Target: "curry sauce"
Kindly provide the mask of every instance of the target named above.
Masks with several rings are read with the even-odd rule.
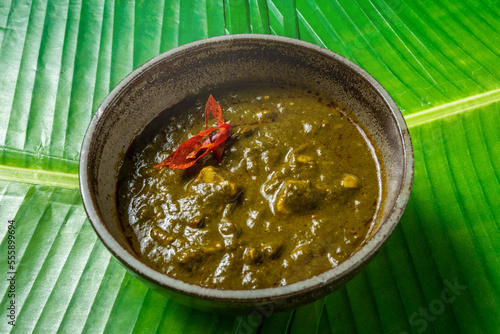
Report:
[[[154,168],[182,143],[205,128],[204,105],[209,94],[201,94],[183,102],[166,111],[140,134],[129,149],[119,175],[117,203],[124,230],[135,250],[145,263],[163,273],[186,282],[218,289],[258,289],[285,285],[312,277],[336,266],[354,253],[368,238],[382,200],[384,171],[372,139],[350,111],[327,97],[313,91],[298,87],[261,84],[229,87],[211,92],[222,108],[224,119],[232,125],[231,135],[225,143],[225,149],[220,163],[210,154],[183,171],[164,167]]]

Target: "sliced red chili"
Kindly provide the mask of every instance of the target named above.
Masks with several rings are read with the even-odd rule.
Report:
[[[229,137],[231,132],[231,125],[223,121],[222,114],[222,110],[211,94],[205,108],[205,115],[206,127],[208,127],[208,118],[211,113],[214,117],[219,125],[205,130],[190,138],[184,142],[171,154],[159,164],[153,167],[167,166],[172,169],[185,169],[191,166],[197,161],[212,152],[220,164],[225,142]]]
[[[222,110],[220,106],[213,97],[214,96],[210,95],[206,104],[205,109],[205,116],[206,128],[208,128],[208,124],[209,114],[211,113],[214,117],[219,125],[226,123],[223,119],[222,114]]]

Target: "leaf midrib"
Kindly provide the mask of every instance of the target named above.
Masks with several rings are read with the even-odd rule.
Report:
[[[53,186],[57,187],[75,189],[79,187],[79,179],[77,173],[64,173],[42,170],[4,166],[0,165],[0,180],[27,183],[39,185]]]
[[[427,109],[413,113],[404,117],[408,127],[412,128],[444,118],[452,116],[486,106],[493,103],[500,101],[500,88],[480,94],[475,95],[462,99],[439,106]],[[4,180],[18,182],[74,189],[79,188],[79,182],[78,173],[65,173],[25,168],[20,168],[0,165],[0,180]]]
[[[449,103],[439,106],[417,112],[404,117],[409,128],[415,127],[422,124],[431,122],[442,118],[469,111],[478,108],[500,101],[500,88],[488,92],[472,96]]]

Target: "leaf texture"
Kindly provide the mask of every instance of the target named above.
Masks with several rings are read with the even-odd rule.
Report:
[[[416,2],[393,0],[356,0],[351,2],[334,0],[198,0],[89,0],[11,0],[0,3],[0,203],[1,273],[7,277],[8,220],[16,220],[16,326],[7,323],[10,283],[5,279],[0,280],[2,319],[0,333],[399,333],[497,333],[500,326],[500,199],[500,33],[500,15],[497,2],[486,0],[458,2],[447,0]],[[78,190],[78,159],[81,142],[92,115],[109,91],[132,70],[160,53],[182,44],[208,37],[237,33],[266,33],[298,38],[329,48],[362,66],[382,83],[400,106],[410,129],[415,153],[415,179],[411,197],[401,222],[378,255],[356,278],[334,293],[314,303],[284,313],[262,312],[239,317],[210,314],[179,305],[150,289],[129,274],[98,240],[86,217]]]

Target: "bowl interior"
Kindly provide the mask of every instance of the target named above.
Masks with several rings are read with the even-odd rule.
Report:
[[[318,294],[317,287],[321,286],[321,294],[326,294],[342,284],[355,273],[368,258],[372,257],[394,228],[403,210],[409,195],[413,170],[413,156],[407,128],[397,106],[383,88],[366,72],[347,60],[327,50],[307,43],[279,37],[245,35],[220,37],[193,43],[173,50],[156,57],[133,72],[114,89],[98,109],[86,135],[83,146],[80,171],[82,195],[88,215],[99,236],[112,253],[134,271],[149,281],[173,291],[178,291],[209,300],[217,300],[235,305],[248,303],[241,301],[248,297],[254,304],[272,298],[295,298],[300,293]],[[278,290],[269,293],[238,291],[234,294],[184,284],[158,273],[141,263],[123,235],[116,207],[116,183],[118,172],[126,151],[136,135],[160,113],[191,95],[228,83],[244,81],[283,82],[303,85],[330,95],[353,111],[372,136],[380,149],[386,173],[385,196],[372,237],[358,253],[337,267],[311,280],[293,284],[288,287],[262,290]]]

